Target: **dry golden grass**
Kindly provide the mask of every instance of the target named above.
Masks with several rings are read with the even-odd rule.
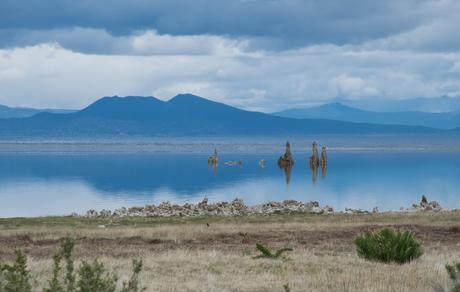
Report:
[[[289,284],[291,291],[428,291],[448,289],[449,281],[444,265],[460,258],[460,211],[440,214],[414,214],[338,215],[316,216],[298,214],[228,218],[159,219],[151,218],[124,219],[111,222],[107,219],[92,220],[75,218],[0,219],[0,261],[11,260],[15,246],[23,249],[29,254],[29,266],[33,275],[38,281],[36,288],[45,285],[51,271],[51,258],[63,237],[70,236],[77,238],[76,256],[79,260],[98,258],[105,263],[124,280],[130,275],[131,258],[140,257],[144,259],[145,268],[141,275],[141,282],[151,291],[283,291],[283,284]],[[362,231],[389,225],[398,228],[413,230],[418,238],[422,240],[425,252],[421,258],[405,265],[390,265],[365,261],[356,255],[353,239]],[[274,248],[288,245],[295,249],[288,254],[286,260],[254,259],[256,242],[262,242]],[[104,223],[107,228],[97,228]]]

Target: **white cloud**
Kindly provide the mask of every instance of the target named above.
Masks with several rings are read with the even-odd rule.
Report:
[[[355,77],[346,75],[347,74],[342,74],[332,80],[332,85],[336,87],[337,91],[337,96],[346,96],[352,99],[357,98],[361,98],[377,96],[379,93],[377,89],[373,87],[372,82],[359,77]]]
[[[348,46],[318,45],[290,51],[233,53],[206,51],[202,54],[156,55],[97,55],[77,53],[63,48],[57,44],[44,44],[29,47],[0,50],[0,103],[18,106],[81,108],[100,97],[110,95],[154,95],[164,100],[180,92],[189,92],[244,108],[269,111],[334,100],[338,97],[353,99],[369,99],[373,98],[400,99],[412,97],[436,97],[444,95],[452,96],[460,92],[459,76],[454,72],[460,63],[460,52],[440,53],[374,50]],[[195,44],[196,40],[190,41],[174,37],[158,38],[154,34],[145,36],[147,44],[153,38],[159,43],[151,48],[147,45],[142,50],[150,50],[173,44],[177,45],[177,51]],[[233,39],[216,40],[213,36],[200,36],[200,42],[207,44],[233,44]]]

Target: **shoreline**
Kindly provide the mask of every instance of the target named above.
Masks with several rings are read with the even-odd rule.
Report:
[[[88,210],[84,215],[73,213],[72,216],[77,217],[86,217],[90,218],[99,217],[194,217],[207,216],[226,217],[252,215],[258,215],[302,213],[318,215],[327,214],[373,214],[378,213],[380,214],[391,213],[444,212],[457,211],[457,209],[448,209],[444,208],[436,201],[430,201],[423,195],[421,201],[413,204],[408,208],[401,208],[398,210],[393,210],[380,212],[378,207],[374,207],[372,211],[359,209],[347,208],[343,211],[335,211],[333,207],[326,205],[322,206],[316,201],[305,202],[293,200],[275,201],[252,205],[246,205],[242,199],[236,198],[231,202],[221,202],[209,203],[207,196],[200,202],[195,204],[191,203],[186,203],[182,205],[176,204],[172,204],[168,201],[160,203],[158,206],[154,205],[146,205],[143,207],[134,206],[128,208],[124,207],[113,210],[109,210],[103,209],[99,211],[92,209]]]

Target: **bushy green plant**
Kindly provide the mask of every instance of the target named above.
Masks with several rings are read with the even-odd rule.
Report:
[[[402,264],[408,262],[421,256],[423,252],[420,241],[416,240],[412,232],[408,231],[397,231],[387,228],[386,228],[372,232],[367,232],[359,236],[355,239],[358,255],[368,260],[378,261],[386,263],[395,263]]]
[[[451,291],[454,292],[460,292],[460,262],[453,265],[446,265],[446,268],[448,273],[450,277],[453,281],[453,286]]]
[[[116,287],[116,283],[118,279],[116,275],[108,273],[103,265],[97,259],[90,263],[84,261],[78,271],[79,277],[77,284],[77,291],[82,292],[91,292],[95,291],[102,292],[111,292],[115,291]]]
[[[260,243],[256,243],[256,248],[262,253],[254,257],[254,259],[263,258],[277,259],[281,257],[283,253],[288,252],[286,251],[291,251],[294,249],[287,247],[286,247],[279,249],[274,252],[264,245]]]
[[[75,244],[74,240],[68,238],[63,241],[60,249],[53,258],[53,270],[51,279],[48,282],[49,287],[45,288],[43,292],[111,292],[115,291],[118,278],[115,274],[111,274],[106,270],[105,266],[96,259],[91,263],[83,261],[78,270],[78,282],[74,269],[73,251]],[[0,264],[0,292],[28,292],[32,291],[29,272],[27,269],[27,257],[22,251],[16,250],[16,258],[13,264]],[[143,263],[141,259],[133,260],[133,272],[128,282],[124,282],[121,292],[138,292],[146,290],[139,286],[139,275],[142,270]],[[63,273],[61,265],[63,259],[65,262],[65,276]]]
[[[24,292],[28,292],[32,290],[31,288],[29,272],[27,269],[27,258],[25,254],[20,250],[16,250],[16,257],[15,261],[12,265],[6,264],[0,265],[0,291],[9,292],[14,292],[19,291]]]

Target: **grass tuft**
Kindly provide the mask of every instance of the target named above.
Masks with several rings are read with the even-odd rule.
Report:
[[[260,243],[256,243],[256,248],[262,253],[254,257],[254,259],[262,258],[277,259],[281,257],[283,253],[290,251],[293,251],[293,249],[288,247],[286,247],[279,249],[274,252],[272,252],[269,248],[264,245]]]

